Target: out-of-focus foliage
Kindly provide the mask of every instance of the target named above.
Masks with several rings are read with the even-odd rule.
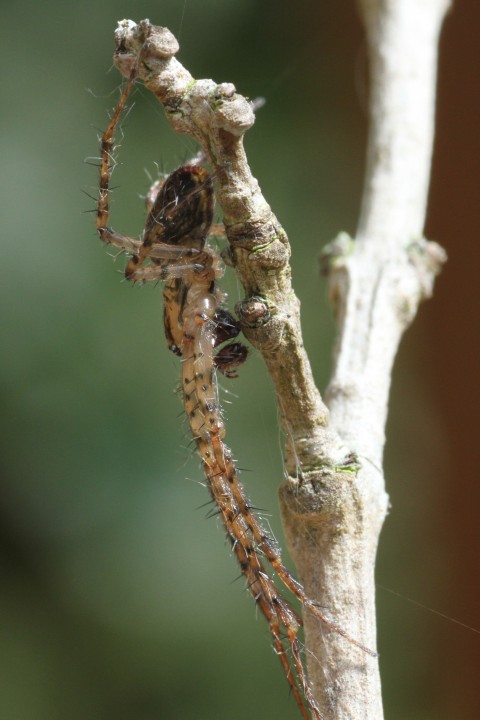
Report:
[[[1,431],[2,492],[0,501],[2,582],[0,593],[0,717],[10,720],[241,720],[248,716],[286,720],[297,715],[266,630],[243,586],[220,527],[199,508],[208,499],[175,394],[179,370],[162,337],[161,288],[132,288],[121,281],[122,258],[114,263],[95,236],[93,202],[80,191],[96,192],[97,171],[82,161],[97,154],[97,136],[117,98],[120,77],[112,66],[113,34],[117,19],[147,17],[180,35],[180,58],[195,76],[234,82],[242,94],[268,98],[245,142],[255,175],[291,237],[295,288],[301,299],[305,339],[320,387],[327,383],[334,327],[315,264],[320,247],[341,230],[353,232],[360,199],[365,139],[366,69],[362,38],[353,5],[307,3],[297,10],[289,3],[238,0],[31,2],[21,3],[4,2],[0,171],[2,175],[2,361],[0,372],[3,413]],[[445,460],[444,435],[421,370],[430,360],[418,347],[424,342],[418,331],[396,378],[388,462],[397,517],[386,526],[380,573],[386,584],[424,587],[424,570],[411,574],[418,546],[426,548],[436,504],[432,478]],[[255,505],[270,509],[272,530],[282,539],[275,490],[282,478],[281,447],[272,388],[260,361],[253,353],[238,382],[223,381],[228,437]],[[380,596],[380,623],[388,718],[441,719],[442,696],[426,636],[437,628],[433,621],[388,596]],[[171,170],[196,151],[192,141],[174,135],[153,98],[140,86],[134,96],[135,106],[122,127],[111,224],[121,232],[139,235],[145,218],[141,196],[158,168]],[[433,606],[446,588],[442,546],[429,550]],[[235,279],[227,276],[231,303],[242,295]]]

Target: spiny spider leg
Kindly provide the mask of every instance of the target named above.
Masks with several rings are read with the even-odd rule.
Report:
[[[167,262],[187,258],[198,260],[196,264],[192,262],[192,269],[198,269],[198,265],[201,264],[200,251],[188,247],[168,245],[164,243],[156,243],[149,249],[149,257],[153,260],[163,260]],[[102,228],[102,240],[106,243],[121,250],[126,253],[138,255],[143,245],[143,241],[132,237],[123,235],[115,231],[109,227]]]
[[[229,450],[223,441],[225,430],[219,411],[216,388],[211,368],[214,339],[209,337],[209,324],[204,322],[203,332],[195,334],[190,342],[184,337],[183,352],[184,361],[182,368],[185,406],[191,429],[204,465],[210,491],[220,510],[229,536],[231,540],[249,589],[269,624],[275,646],[291,686],[295,685],[294,694],[300,709],[304,714],[304,705],[299,700],[302,691],[315,720],[321,720],[321,714],[310,689],[300,655],[297,635],[301,622],[294,611],[281,596],[273,581],[266,572],[254,535],[253,527],[260,527],[246,499],[245,491],[239,479]],[[285,628],[289,647],[293,657],[296,674],[286,658],[283,646],[276,629],[279,624]],[[185,324],[187,325],[190,308],[186,308]],[[263,529],[264,540],[268,537]],[[188,351],[189,344],[194,346]],[[279,554],[277,560],[281,563]]]
[[[124,86],[118,103],[107,127],[102,136],[100,154],[100,178],[97,211],[97,231],[104,242],[135,256],[142,254],[156,260],[170,261],[197,255],[199,251],[194,248],[174,245],[158,242],[154,236],[149,243],[145,238],[140,240],[118,233],[108,226],[110,212],[109,207],[109,195],[111,191],[109,186],[112,169],[116,128],[127,105],[127,101],[134,84],[136,75],[135,68]],[[151,187],[146,199],[147,208],[152,224],[157,220],[151,215],[155,205],[155,201],[165,184],[166,180],[157,180]],[[161,279],[153,276],[151,279],[156,280]]]
[[[162,281],[170,278],[175,279],[191,279],[194,274],[200,274],[205,272],[205,266],[201,262],[186,264],[180,264],[176,265],[170,264],[155,266],[135,267],[139,261],[140,254],[133,256],[129,262],[130,269],[126,278],[135,282],[141,282]]]
[[[302,690],[307,700],[314,720],[323,720],[320,711],[312,694],[300,659],[297,634],[302,622],[295,612],[279,595],[277,589],[272,580],[265,571],[260,558],[250,543],[244,519],[234,504],[223,474],[213,474],[210,467],[204,467],[208,482],[208,489],[218,506],[226,528],[227,536],[230,540],[242,572],[246,579],[248,589],[268,623],[272,636],[274,649],[279,658],[301,713],[306,720],[309,716],[302,695]],[[287,631],[287,641],[295,661],[298,679],[288,659],[280,631],[282,625]]]
[[[100,159],[100,176],[96,226],[101,239],[105,242],[109,244],[112,231],[108,229],[109,211],[109,196],[110,190],[109,186],[111,173],[111,166],[113,159],[112,155],[114,147],[116,127],[126,107],[127,101],[134,84],[136,75],[136,69],[133,69],[128,80],[124,85],[119,101],[111,117],[110,121],[101,138]],[[131,240],[131,238],[125,238]]]

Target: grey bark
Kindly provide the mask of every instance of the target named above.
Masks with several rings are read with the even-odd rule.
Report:
[[[360,0],[359,7],[367,32],[371,71],[370,132],[363,204],[355,241],[341,235],[325,250],[323,266],[329,277],[330,296],[338,323],[334,370],[324,401],[315,385],[301,335],[298,301],[291,286],[288,238],[262,194],[247,164],[242,137],[255,121],[251,105],[229,83],[217,84],[210,80],[195,80],[175,58],[179,44],[166,28],[156,28],[153,36],[149,22],[120,21],[116,36],[124,51],[114,61],[126,77],[141,53],[139,76],[160,101],[175,130],[195,137],[211,162],[230,246],[223,258],[236,269],[247,296],[237,309],[245,335],[262,354],[274,382],[286,441],[285,458],[287,477],[279,492],[287,541],[306,591],[347,632],[370,648],[376,645],[374,565],[378,538],[388,505],[382,468],[383,449],[392,363],[402,334],[415,315],[419,302],[431,294],[434,278],[446,256],[438,245],[422,239],[432,152],[438,33],[449,2],[445,0]],[[379,720],[383,718],[378,662],[306,613],[304,618],[309,677],[325,720]],[[148,47],[143,46],[147,29],[150,34]]]

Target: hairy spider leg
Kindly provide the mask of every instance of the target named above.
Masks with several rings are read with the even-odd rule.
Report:
[[[297,632],[302,623],[291,608],[278,596],[276,588],[270,577],[263,571],[258,554],[254,553],[249,554],[248,547],[240,543],[237,538],[245,535],[241,529],[229,529],[229,524],[235,520],[229,517],[223,517],[227,532],[238,561],[247,582],[247,587],[268,623],[272,637],[274,650],[278,656],[289,684],[302,716],[308,720],[309,716],[295,673],[288,659],[281,633],[281,626],[294,628],[293,632]],[[299,679],[315,720],[323,720],[315,700],[311,694],[303,668],[300,662]],[[298,654],[298,640],[290,635],[288,639],[291,650]],[[211,494],[215,498],[215,487],[209,487]],[[304,688],[308,688],[309,697]]]
[[[117,105],[101,138],[100,159],[100,176],[96,226],[101,239],[105,242],[124,249],[128,252],[133,250],[139,241],[117,234],[108,227],[109,215],[109,198],[110,190],[109,186],[112,169],[116,128],[126,107],[127,101],[134,84],[137,70],[133,70],[129,78],[124,85]]]
[[[240,511],[248,523],[248,529],[259,550],[269,562],[283,583],[301,602],[304,608],[309,610],[313,614],[329,628],[363,651],[375,657],[376,653],[354,638],[335,622],[328,618],[306,594],[303,587],[292,575],[284,565],[279,548],[265,530],[256,516],[251,511],[243,486],[239,480],[230,453],[226,449],[220,435],[212,435],[211,442],[215,458],[219,466],[225,474],[230,484],[232,495]]]
[[[101,138],[101,148],[100,177],[96,224],[98,232],[102,241],[136,257],[140,254],[145,243],[145,239],[139,240],[119,233],[108,226],[110,211],[109,207],[110,181],[112,170],[114,145],[116,128],[127,105],[127,101],[134,84],[136,73],[132,71],[129,80],[125,83],[117,105],[112,115],[109,123]],[[198,251],[192,248],[156,242],[154,247],[149,247],[149,256],[155,261],[161,261],[165,264],[173,261],[177,261],[199,255]],[[151,214],[156,198],[165,181],[158,180],[152,186],[147,197],[147,208]],[[166,275],[161,277],[148,275],[148,277],[136,279],[153,280],[165,279]],[[198,271],[198,266],[193,264],[191,269]]]
[[[250,591],[269,624],[273,642],[298,705],[303,715],[307,717],[300,688],[301,687],[315,720],[321,720],[319,709],[311,692],[301,660],[297,636],[301,621],[293,610],[280,595],[274,583],[265,570],[258,547],[252,532],[253,514],[235,470],[230,451],[223,442],[225,430],[218,402],[218,393],[214,376],[214,362],[216,295],[215,273],[213,268],[188,292],[183,311],[183,337],[180,342],[180,350],[183,357],[182,375],[185,409],[204,467],[210,492],[218,507],[231,542]],[[288,660],[280,634],[280,625],[285,628],[296,671],[296,675]]]

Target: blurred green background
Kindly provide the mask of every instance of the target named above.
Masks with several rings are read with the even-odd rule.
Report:
[[[97,173],[83,159],[97,154],[97,136],[117,98],[120,77],[112,66],[113,34],[117,19],[147,17],[180,35],[180,59],[195,76],[234,82],[241,93],[268,99],[246,141],[253,172],[292,239],[294,288],[302,301],[304,336],[320,388],[328,381],[334,326],[315,264],[319,249],[342,229],[353,233],[360,202],[366,132],[366,52],[353,0],[298,3],[245,0],[22,2],[2,1],[1,9],[2,93],[1,131],[2,315],[3,359],[0,370],[2,400],[0,530],[0,718],[7,720],[202,720],[297,717],[297,711],[270,645],[267,629],[244,590],[219,525],[198,508],[208,499],[175,394],[180,368],[162,338],[161,289],[131,287],[121,281],[122,260],[114,263],[95,236],[91,202],[80,191],[96,192]],[[480,627],[478,440],[478,228],[480,223],[478,198],[480,99],[478,83],[480,5],[474,0],[465,0],[449,16],[443,37],[439,84],[438,134],[427,234],[445,246],[451,258],[432,301],[424,306],[402,345],[395,371],[386,455],[387,479],[393,507],[385,526],[379,554],[378,583],[401,594],[401,598],[379,588],[379,635],[386,713],[389,720],[465,720],[479,717],[480,636],[409,603],[407,597],[472,626]],[[282,540],[275,490],[282,478],[281,444],[272,389],[259,358],[253,353],[238,382],[224,382],[229,440],[255,505],[270,509],[273,532]],[[140,86],[134,94],[135,106],[124,126],[111,222],[120,231],[137,236],[143,227],[147,174],[176,167],[196,150],[190,141],[174,135],[153,98]],[[236,280],[227,278],[231,303],[242,296]]]

